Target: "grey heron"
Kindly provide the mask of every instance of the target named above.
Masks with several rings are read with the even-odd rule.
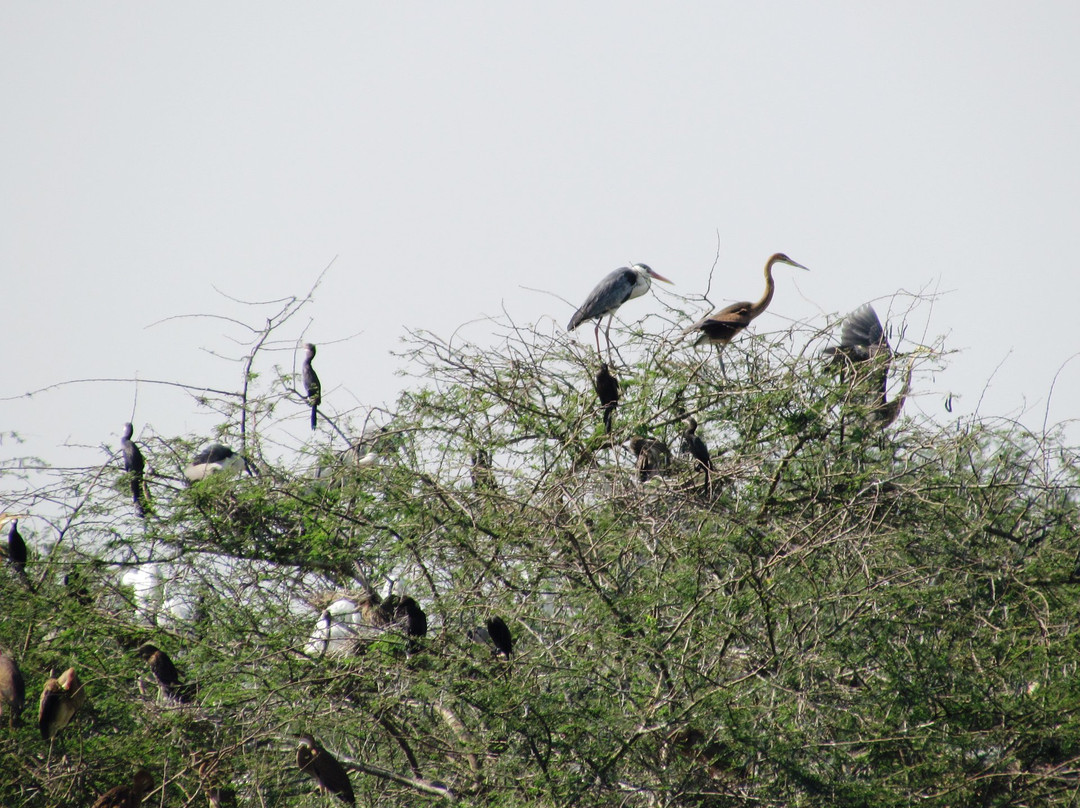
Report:
[[[874,366],[869,377],[874,394],[873,417],[883,427],[890,425],[898,416],[910,387],[913,368],[910,362],[901,392],[890,402],[887,398],[888,373],[894,353],[886,337],[884,329],[876,312],[870,304],[865,304],[847,315],[842,323],[840,344],[822,350],[822,356],[830,357],[833,364],[843,364],[858,371],[858,366],[869,363]]]
[[[121,447],[125,470],[130,474],[130,488],[137,514],[141,517],[145,517],[147,496],[144,479],[145,460],[138,446],[132,441],[133,431],[133,425],[129,422],[124,425],[121,441]]]
[[[695,345],[709,343],[719,346],[719,351],[749,325],[751,321],[764,312],[772,300],[775,288],[772,272],[774,264],[781,263],[807,270],[806,267],[794,261],[782,253],[776,253],[770,257],[766,263],[764,271],[766,284],[765,291],[761,299],[755,303],[744,301],[734,303],[708,315],[685,329],[683,334],[700,333]],[[721,356],[721,366],[723,370],[723,361]]]
[[[597,350],[600,355],[599,338],[599,327],[604,316],[609,315],[605,336],[610,353],[611,345],[609,335],[610,327],[615,313],[621,305],[633,298],[643,295],[650,288],[652,279],[668,283],[672,283],[645,264],[637,263],[630,267],[621,267],[613,271],[603,278],[591,292],[584,303],[574,314],[566,329],[571,332],[586,320],[596,319],[595,335]]]
[[[305,343],[306,355],[302,363],[302,379],[305,389],[308,402],[311,407],[310,425],[312,430],[316,429],[317,415],[317,409],[321,401],[321,384],[318,376],[312,366],[312,361],[316,354],[316,346],[311,343]]]
[[[620,397],[620,393],[618,380],[610,371],[607,363],[601,363],[600,368],[594,379],[594,387],[600,401],[605,432],[610,433],[613,419]]]
[[[355,804],[355,798],[352,786],[347,773],[338,760],[310,736],[305,734],[300,737],[300,744],[297,750],[297,765],[303,773],[315,779],[321,788],[350,805]]]

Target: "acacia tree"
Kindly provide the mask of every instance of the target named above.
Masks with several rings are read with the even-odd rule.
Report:
[[[726,350],[726,375],[710,353],[688,351],[664,318],[649,317],[619,332],[621,398],[609,433],[591,384],[599,360],[561,334],[493,322],[493,346],[411,332],[401,361],[414,378],[394,405],[362,424],[334,415],[302,456],[281,449],[278,420],[307,424],[307,405],[289,376],[259,375],[259,350],[295,309],[288,309],[255,333],[236,395],[203,397],[222,414],[220,436],[243,446],[250,471],[184,486],[178,472],[196,448],[189,437],[142,438],[155,499],[145,520],[135,517],[124,473],[111,456],[99,467],[61,471],[12,500],[9,511],[56,513],[31,529],[30,588],[15,574],[0,576],[0,639],[20,662],[33,702],[49,670],[75,665],[89,692],[86,706],[49,746],[32,723],[0,735],[0,804],[83,804],[145,765],[158,784],[147,803],[202,806],[220,788],[244,805],[321,805],[329,800],[295,766],[296,736],[308,732],[346,766],[360,804],[619,805],[1064,805],[1076,802],[1078,747],[1075,602],[1079,553],[1075,451],[1006,421],[972,419],[944,426],[906,415],[883,431],[864,376],[833,372],[816,358],[813,326],[746,335]],[[162,700],[138,648],[147,640],[167,652],[198,692],[191,705]],[[429,619],[423,639],[372,614],[390,588],[419,602]],[[624,444],[634,435],[667,441],[673,465],[643,483]],[[713,449],[712,487],[703,492],[698,468],[677,450],[688,415]],[[496,614],[515,638],[509,658],[472,638]]]

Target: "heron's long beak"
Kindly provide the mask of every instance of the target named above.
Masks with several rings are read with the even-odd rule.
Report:
[[[809,268],[794,261],[789,260],[784,262],[794,267],[799,268],[806,271],[810,271]]]
[[[673,285],[673,282],[652,270],[650,268],[648,271],[649,276],[654,279],[663,282]]]

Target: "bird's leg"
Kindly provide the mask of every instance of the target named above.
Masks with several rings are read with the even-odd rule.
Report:
[[[596,324],[594,334],[598,355],[601,361],[603,361],[603,356],[599,344],[599,330],[601,323],[602,318],[598,318]]]
[[[613,346],[609,337],[609,332],[614,315],[610,315],[607,329],[605,332],[605,337],[607,341],[608,349],[608,362],[612,367],[616,366],[612,359],[612,352]],[[620,363],[624,366],[627,364],[616,346],[614,348],[615,355],[618,357]]]
[[[726,370],[722,355],[724,345],[717,343],[717,353],[723,377],[725,381],[727,381]]]

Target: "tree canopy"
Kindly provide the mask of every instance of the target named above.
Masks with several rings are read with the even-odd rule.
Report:
[[[261,374],[259,349],[281,321],[256,331],[237,392],[199,397],[222,414],[217,438],[246,458],[246,469],[187,484],[181,474],[202,438],[155,434],[151,413],[135,428],[150,496],[140,519],[117,444],[90,468],[53,467],[31,478],[9,463],[3,502],[31,548],[23,577],[8,563],[0,576],[0,638],[27,680],[23,727],[0,726],[0,805],[83,805],[145,767],[156,780],[145,805],[322,805],[336,801],[296,766],[299,737],[308,734],[344,766],[359,805],[743,806],[1070,805],[1077,801],[1080,752],[1077,601],[1080,585],[1076,451],[1005,419],[971,418],[943,424],[902,410],[890,425],[880,417],[876,374],[819,356],[836,323],[798,324],[780,333],[751,328],[725,349],[723,372],[712,351],[689,348],[669,314],[617,328],[619,400],[608,432],[593,380],[600,363],[590,341],[497,320],[485,345],[412,331],[400,359],[409,380],[394,406],[352,415],[333,410],[334,381],[324,378],[318,430],[310,433],[310,400],[292,374]],[[87,701],[50,744],[37,731],[36,700],[49,673],[76,668]],[[140,650],[146,642],[166,653],[191,700],[171,698]],[[626,447],[633,436],[666,442],[671,462],[646,476]],[[942,356],[926,349],[893,357],[892,396],[909,362],[918,383]],[[691,416],[713,456],[709,485],[681,444]],[[426,634],[415,630],[403,602],[411,598],[426,614]],[[494,617],[510,631],[512,653],[496,649]],[[279,437],[283,424],[303,436],[299,451]]]

